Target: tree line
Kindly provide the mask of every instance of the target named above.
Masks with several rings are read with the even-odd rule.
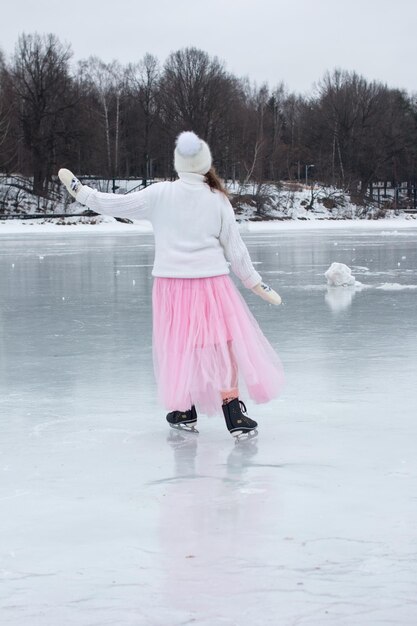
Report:
[[[34,193],[46,196],[58,168],[65,165],[81,175],[108,178],[140,177],[144,180],[173,177],[173,144],[179,131],[192,129],[210,144],[217,170],[221,176],[241,183],[304,179],[306,172],[316,180],[361,194],[375,181],[417,183],[417,96],[376,81],[370,81],[356,73],[338,69],[326,73],[307,96],[291,93],[281,81],[274,88],[266,84],[258,85],[230,73],[223,62],[194,47],[185,48],[171,53],[163,64],[152,53],[124,66],[117,62],[105,63],[95,55],[74,65],[71,48],[53,34],[21,34],[10,59],[0,54],[0,171],[32,177]]]

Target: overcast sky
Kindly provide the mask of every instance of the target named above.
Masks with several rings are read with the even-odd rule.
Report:
[[[284,80],[289,89],[304,93],[311,91],[313,83],[320,79],[325,71],[337,67],[356,71],[368,78],[381,80],[390,86],[404,88],[411,92],[417,92],[417,0],[279,0],[149,0],[145,2],[141,0],[75,0],[65,3],[50,0],[6,1],[1,11],[0,44],[5,54],[12,53],[20,32],[54,32],[62,41],[71,43],[76,61],[94,54],[106,61],[117,59],[123,63],[137,61],[148,51],[163,61],[174,50],[188,46],[196,46],[224,60],[228,69],[239,76],[247,76],[258,83],[266,81],[272,86]]]

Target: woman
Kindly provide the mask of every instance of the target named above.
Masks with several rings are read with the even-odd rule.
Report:
[[[69,170],[61,169],[58,175],[76,200],[98,213],[111,216],[150,220],[153,226],[155,245],[153,300],[153,346],[154,368],[160,399],[168,411],[167,420],[172,427],[194,430],[197,419],[197,409],[210,415],[222,409],[229,432],[236,437],[256,435],[257,423],[246,415],[246,407],[239,397],[239,380],[245,383],[250,397],[257,402],[266,402],[277,396],[282,386],[283,374],[279,359],[263,334],[241,295],[229,277],[229,265],[245,286],[271,303],[278,304],[282,301],[273,290],[262,282],[261,277],[254,268],[246,247],[240,236],[233,210],[226,192],[214,170],[209,145],[190,131],[179,134],[174,154],[174,164],[179,177],[177,181],[156,183],[138,192],[125,195],[101,193],[83,185]]]

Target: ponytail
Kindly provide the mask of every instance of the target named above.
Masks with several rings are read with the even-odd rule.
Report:
[[[212,191],[216,190],[222,192],[228,198],[228,193],[217,173],[212,166],[209,171],[205,175],[205,181],[209,186]]]

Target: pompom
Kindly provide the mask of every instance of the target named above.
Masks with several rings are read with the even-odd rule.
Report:
[[[180,155],[184,157],[192,157],[196,155],[200,152],[201,148],[201,141],[195,133],[191,131],[185,131],[180,134],[177,139],[176,144],[177,149]]]

